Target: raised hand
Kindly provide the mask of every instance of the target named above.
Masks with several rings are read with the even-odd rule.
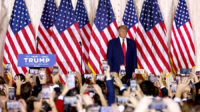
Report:
[[[93,105],[94,103],[93,99],[88,95],[84,94],[82,97],[84,102],[86,106]]]
[[[176,97],[181,98],[181,96],[185,91],[187,87],[188,85],[189,87],[189,82],[191,81],[187,78],[184,78],[183,81],[179,82],[178,86],[177,87],[176,93]]]
[[[58,83],[60,80],[60,76],[59,78],[60,73],[60,69],[57,74],[53,75],[55,74],[51,74],[53,83],[54,84]]]
[[[102,89],[98,86],[100,85],[94,84],[93,86],[95,90],[95,92],[99,95],[101,102],[102,106],[107,106],[107,102],[102,92]]]
[[[83,84],[85,85],[81,86],[80,91],[80,95],[83,95],[87,88],[88,88],[88,84]]]
[[[123,84],[119,77],[115,77],[114,80],[115,80],[114,84],[120,88],[123,87]]]

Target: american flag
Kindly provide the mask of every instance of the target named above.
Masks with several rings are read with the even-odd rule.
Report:
[[[67,74],[67,72],[72,71],[76,71],[80,72],[81,70],[81,49],[79,45],[79,42],[81,42],[80,31],[80,30],[76,21],[75,14],[71,1],[72,0],[62,0],[59,7],[58,15],[54,24],[55,24],[52,29],[53,29],[52,33],[52,37],[51,41],[53,49],[54,49],[52,53],[57,55],[57,63],[61,69],[62,70],[61,73]],[[63,81],[65,79],[63,74],[61,74]]]
[[[106,60],[107,48],[109,40],[113,39],[111,38],[115,38],[118,36],[117,25],[114,15],[114,14],[110,0],[100,0],[99,2],[97,11],[96,16],[92,30],[90,41],[89,61],[89,66],[94,74],[101,74],[102,72],[101,66],[102,64],[102,60]]]
[[[152,73],[156,75],[157,75],[164,71],[162,70],[167,70],[169,73],[171,69],[170,66],[167,44],[166,30],[165,26],[160,10],[157,0],[145,0],[143,4],[143,5],[140,18],[138,25],[137,31],[136,42],[137,50],[138,64],[140,68],[143,68],[148,71],[146,72]]]
[[[123,23],[127,26],[129,30],[128,31],[128,36],[127,34],[128,38],[129,38],[133,40],[135,40],[136,36],[136,33],[138,20],[134,4],[133,0],[128,0],[125,10],[123,17]]]
[[[11,67],[11,72],[12,70],[13,75],[20,73],[21,73],[25,74],[28,70],[28,68],[22,67],[18,67],[18,54],[31,54],[35,53],[35,35],[28,12],[26,5],[24,1],[25,0],[15,0],[15,1],[11,17],[6,35],[5,43],[4,48],[4,53],[3,60],[4,64],[9,63],[10,63]]]
[[[90,73],[91,72],[88,66],[89,50],[90,42],[89,44],[90,40],[90,36],[92,28],[89,22],[89,20],[87,12],[85,7],[84,4],[83,0],[78,0],[77,3],[75,11],[76,16],[76,20],[79,26],[81,33],[82,42],[82,46],[83,58],[85,67],[88,73]]]
[[[56,19],[57,13],[57,8],[55,3],[54,0],[46,0],[46,3],[45,3],[41,19],[38,29],[38,38],[39,36],[38,45],[38,54],[51,54],[52,52],[51,53],[52,48],[51,43],[51,39],[52,27]]]
[[[179,68],[193,68],[191,67],[195,66],[195,49],[193,36],[193,32],[189,16],[187,5],[185,0],[179,0],[178,6],[174,20],[172,28],[171,37],[170,54],[170,58],[172,62],[172,67],[174,72],[176,73]]]

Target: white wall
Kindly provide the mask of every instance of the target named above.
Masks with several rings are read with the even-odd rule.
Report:
[[[190,16],[194,32],[195,39],[196,59],[196,63],[197,67],[200,67],[200,63],[199,56],[200,58],[200,53],[198,49],[200,48],[200,20],[199,22],[200,16],[200,0],[186,0],[188,5],[189,11]],[[14,4],[14,0],[0,0],[0,71],[2,71],[2,62],[4,41],[6,32],[8,25],[9,20],[12,10],[12,8]],[[170,33],[173,19],[178,2],[178,0],[158,0],[163,17],[167,28],[168,33],[167,31],[168,40],[171,40],[170,39]],[[37,30],[42,12],[44,6],[45,0],[25,0],[32,22],[34,29],[37,35]],[[111,1],[118,24],[120,25],[127,0],[111,0]],[[93,23],[98,3],[98,0],[84,0],[88,13],[91,23]],[[144,0],[134,0],[137,12],[138,18],[140,13],[142,6]],[[75,7],[77,0],[72,0],[73,4],[74,8]],[[58,7],[60,3],[60,0],[55,0],[57,5]],[[169,41],[167,42],[170,43]]]

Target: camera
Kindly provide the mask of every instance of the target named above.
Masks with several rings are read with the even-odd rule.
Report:
[[[180,74],[186,74],[184,75],[189,74],[192,72],[192,69],[187,69],[184,68],[180,69]]]
[[[108,68],[108,62],[105,60],[103,60],[102,63],[102,67],[103,71],[106,71]]]
[[[44,85],[42,88],[42,92],[41,90],[42,94],[42,99],[49,99],[51,94],[53,90],[53,87],[52,86]]]
[[[44,79],[44,78],[46,74],[46,73],[45,69],[40,69],[40,79]]]
[[[125,67],[126,66],[122,65],[120,67],[120,73],[121,75],[125,75],[126,73]]]
[[[137,81],[135,80],[130,80],[131,92],[132,92],[137,89]]]
[[[172,82],[172,84],[170,86],[171,90],[172,88],[172,93],[175,93],[177,88],[177,83],[176,82]]]
[[[84,74],[84,79],[91,79],[93,77],[91,75],[93,74]]]
[[[10,69],[10,63],[6,63],[5,66],[5,73],[7,73]]]
[[[94,85],[88,85],[88,88],[86,90],[89,94],[90,97],[93,97],[95,94],[95,90],[93,86]]]
[[[93,105],[95,106],[89,106],[88,108],[88,112],[103,112],[101,111],[100,110],[100,106]],[[105,111],[104,110],[104,112],[105,112]],[[107,112],[107,111],[106,110],[106,112]]]
[[[112,107],[101,107],[100,110],[100,112],[113,112]]]
[[[200,76],[200,71],[196,71],[196,75],[199,76]]]
[[[144,69],[135,69],[135,74],[144,74]]]
[[[69,72],[67,76],[68,86],[70,88],[75,88],[75,77],[76,73],[74,72]]]
[[[59,67],[58,66],[54,66],[52,71],[52,75],[54,75],[58,74],[59,70]]]
[[[16,88],[12,87],[7,88],[9,89],[9,100],[14,100],[15,96],[15,89]]]
[[[79,99],[75,96],[67,96],[65,97],[64,98],[64,104],[72,104],[70,105],[75,104],[77,103],[77,99]]]
[[[191,79],[189,83],[190,88],[194,88],[195,86],[193,82],[192,81]]]
[[[106,76],[102,74],[98,74],[98,76],[97,74],[95,79],[100,81],[104,81],[105,77]]]
[[[6,109],[9,110],[13,110],[20,109],[20,105],[18,101],[7,101],[6,104]]]
[[[37,69],[31,69],[33,68],[29,69],[29,74],[37,75],[39,72],[39,70]]]
[[[129,98],[127,97],[117,96],[117,103],[120,104],[127,104],[129,102]]]
[[[155,74],[151,74],[149,77],[149,80],[152,82],[157,82],[158,81],[158,77],[156,76],[153,75]]]
[[[178,76],[177,74],[176,79],[176,83],[178,83],[182,80],[181,76]]]
[[[167,108],[167,106],[162,100],[160,97],[154,97],[150,105],[149,104],[149,109],[153,109],[157,111],[162,111],[162,110]]]

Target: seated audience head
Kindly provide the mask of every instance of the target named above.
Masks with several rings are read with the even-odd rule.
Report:
[[[148,81],[147,80],[143,81],[141,84],[140,82],[140,87],[142,91],[144,94],[144,95],[151,96],[158,96],[159,95],[159,91],[157,87],[155,86],[154,85],[151,81]]]
[[[29,82],[25,82],[27,83],[22,84],[21,89],[21,97],[25,100],[26,100],[31,96],[32,92],[32,87],[30,83]]]

